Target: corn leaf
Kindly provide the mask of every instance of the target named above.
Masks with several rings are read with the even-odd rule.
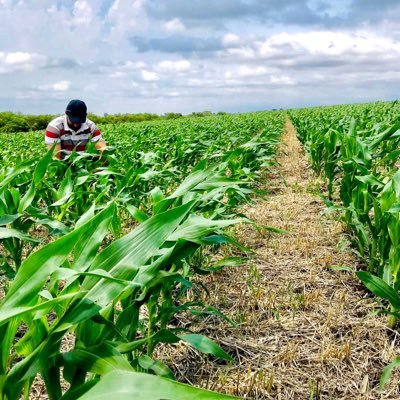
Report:
[[[390,303],[396,310],[400,310],[400,297],[395,289],[387,284],[384,280],[365,271],[360,271],[356,273],[359,278],[366,286],[370,290],[376,295],[380,297],[389,301]]]
[[[80,398],[80,400],[108,400],[115,397],[119,400],[130,400],[134,399],[149,400],[211,400],[215,400],[234,399],[234,397],[196,388],[160,377],[142,373],[135,372],[115,371],[105,376],[91,389]]]

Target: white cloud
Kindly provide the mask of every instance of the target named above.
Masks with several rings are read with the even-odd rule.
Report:
[[[258,57],[257,53],[255,49],[249,46],[245,46],[247,47],[229,48],[223,51],[218,51],[217,55],[222,58],[230,58],[234,59],[235,58],[247,60],[255,59]]]
[[[115,0],[107,13],[105,20],[109,24],[111,24],[111,28],[107,38],[108,42],[114,44],[119,43],[123,40],[125,40],[136,31],[147,28],[147,17],[144,8],[146,1],[144,0]]]
[[[240,78],[246,78],[263,77],[271,71],[264,66],[254,66],[242,65],[234,70],[229,70],[224,73],[224,78],[234,83],[241,82]]]
[[[31,61],[32,57],[32,54],[24,52],[11,52],[13,53],[9,53],[5,54],[4,60],[6,64],[11,64],[9,65],[16,64],[25,64],[30,61]]]
[[[127,74],[129,73],[120,71],[116,71],[108,75],[111,78],[125,78],[129,75]]]
[[[380,85],[385,81],[393,81],[396,88],[400,83],[400,74],[398,70],[398,61],[400,57],[400,41],[392,37],[368,31],[354,30],[353,32],[321,31],[295,32],[281,32],[273,35],[263,40],[253,40],[243,38],[244,46],[235,48],[228,48],[218,53],[219,58],[227,67],[224,74],[227,89],[244,86],[249,83],[270,88],[289,88],[301,98],[304,88],[321,87],[321,91],[332,93],[340,87],[351,87],[355,85],[360,88],[364,85],[370,87]],[[382,93],[395,92],[394,90],[381,89]],[[254,86],[250,89],[255,90]]]
[[[373,33],[361,31],[350,33],[327,31],[311,31],[313,32],[290,33],[285,32],[272,36],[265,41],[256,44],[261,56],[270,56],[284,51],[288,51],[286,47],[290,47],[294,50],[300,53],[306,53],[312,55],[317,55],[336,56],[346,54],[366,55],[379,54],[389,54],[394,52],[400,54],[400,42],[393,41],[393,39],[377,35]]]
[[[146,63],[145,63],[142,61],[135,61],[137,62],[130,61],[126,61],[120,66],[125,70],[135,70],[142,69],[146,67]]]
[[[233,72],[229,70],[227,71],[226,71],[224,75],[225,77],[225,78],[229,80],[233,78]]]
[[[63,92],[69,90],[71,86],[71,82],[67,80],[62,80],[51,84],[47,84],[39,85],[37,88],[38,91]]]
[[[133,109],[156,112],[190,112],[196,109],[238,110],[245,111],[249,103],[260,109],[268,98],[272,102],[282,101],[284,95],[289,96],[293,104],[304,104],[305,99],[311,99],[316,105],[319,100],[329,98],[332,103],[347,96],[346,101],[361,98],[359,92],[369,93],[369,98],[379,100],[398,97],[400,82],[398,63],[400,59],[400,26],[394,16],[396,9],[389,9],[386,2],[375,6],[370,2],[364,6],[361,15],[355,15],[355,6],[360,11],[362,0],[338,0],[344,12],[333,13],[339,5],[329,6],[329,0],[307,0],[307,6],[311,2],[318,13],[318,22],[326,18],[329,24],[309,25],[312,19],[302,20],[305,15],[300,13],[296,23],[291,24],[283,7],[274,9],[276,20],[289,22],[284,24],[278,24],[254,14],[231,18],[228,7],[210,7],[209,14],[196,15],[192,3],[178,10],[178,0],[165,7],[153,0],[72,0],[68,1],[0,0],[0,109],[14,109],[24,112],[52,112],[64,106],[65,95],[76,88],[85,95],[94,112],[128,112]],[[261,0],[246,1],[249,10],[266,9]],[[325,10],[341,17],[341,25],[334,26],[336,20],[324,16]],[[51,100],[44,103],[42,90],[46,90]],[[344,20],[351,14],[356,22]],[[92,88],[101,88],[103,96],[98,96],[98,89]],[[20,21],[24,21],[24,29],[20,29]],[[36,99],[31,102],[17,99]],[[345,5],[351,1],[352,8]]]
[[[34,53],[22,52],[18,51],[16,52],[0,52],[0,74],[4,74],[11,73],[19,71],[32,71],[39,68],[43,67],[48,63],[45,56]]]
[[[51,88],[55,91],[66,91],[70,88],[71,82],[67,80],[64,80],[57,82],[52,85],[51,84]]]
[[[268,71],[266,67],[262,66],[251,67],[244,65],[246,66],[240,66],[238,70],[238,74],[236,74],[240,77],[249,77],[260,76],[265,75]]]
[[[184,25],[179,18],[175,18],[173,19],[168,21],[164,23],[163,27],[164,31],[169,32],[184,32],[186,29]]]
[[[55,5],[51,5],[51,6],[47,8],[46,12],[50,14],[55,14],[57,11],[57,6]]]
[[[113,79],[118,78],[124,78],[146,68],[146,64],[142,61],[132,61],[128,60],[123,62],[115,63],[110,66],[104,66],[100,67],[100,70],[109,77]]]
[[[204,81],[202,79],[198,78],[191,78],[187,80],[189,86],[198,87],[202,87],[200,86],[204,85]]]
[[[223,43],[227,48],[216,53],[218,57],[230,62],[259,61],[266,59],[276,61],[281,59],[281,65],[296,66],[305,57],[310,57],[316,59],[334,60],[336,57],[347,58],[351,63],[360,60],[379,57],[383,59],[393,60],[400,57],[400,41],[390,37],[367,31],[342,32],[330,31],[311,31],[307,32],[283,32],[272,35],[264,40],[247,38],[240,38],[230,34],[224,36]]]
[[[241,40],[239,36],[235,34],[231,33],[225,34],[222,40],[222,43],[224,47],[235,47],[240,45],[241,44]]]
[[[168,72],[172,73],[183,72],[190,70],[191,66],[191,63],[187,60],[181,60],[175,61],[165,60],[160,62],[156,65],[156,69],[162,72]]]
[[[151,82],[158,81],[159,79],[159,77],[157,73],[150,71],[146,70],[142,70],[141,73],[142,79],[147,82]]]
[[[270,76],[270,81],[272,84],[283,85],[294,85],[295,83],[295,82],[291,77],[282,75],[280,76]]]
[[[73,13],[74,19],[74,23],[78,25],[85,25],[89,26],[92,22],[93,16],[93,11],[90,5],[84,0],[77,0],[74,4]]]
[[[181,96],[181,93],[177,91],[174,91],[166,93],[166,96],[169,97],[177,97]]]

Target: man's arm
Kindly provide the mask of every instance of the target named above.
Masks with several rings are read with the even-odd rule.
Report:
[[[47,147],[47,149],[51,149],[54,144],[53,157],[55,159],[57,159],[62,160],[61,145],[60,134],[60,130],[55,122],[57,120],[52,120],[48,125],[45,132],[45,143]]]
[[[60,144],[56,144],[54,147],[53,154],[53,158],[61,160],[61,146]],[[52,144],[47,144],[47,148],[50,150],[53,146]]]
[[[91,140],[94,144],[95,149],[99,151],[101,157],[102,154],[106,148],[106,143],[102,136],[100,131],[96,125],[91,120],[90,122],[91,135]]]
[[[103,152],[106,148],[107,147],[105,142],[104,139],[101,139],[95,142],[95,149],[99,151],[101,155]]]
[[[107,146],[106,145],[105,141],[102,139],[101,139],[96,142],[95,143],[95,149],[99,151],[99,160],[103,159],[102,158],[103,153]],[[108,164],[108,160],[106,157],[100,166],[104,166]]]

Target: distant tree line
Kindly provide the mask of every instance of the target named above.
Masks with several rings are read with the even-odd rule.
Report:
[[[50,121],[58,115],[28,115],[10,112],[0,112],[0,132],[6,133],[23,132],[40,130],[44,130]],[[125,123],[140,122],[161,119],[175,119],[184,117],[181,113],[174,113],[170,112],[161,116],[156,114],[147,113],[129,114],[104,114],[104,116],[99,116],[92,113],[88,113],[88,118],[95,122],[97,124],[105,124],[109,123],[113,124],[120,123]],[[210,111],[204,111],[202,112],[194,112],[186,116],[185,117],[205,117],[215,115]],[[217,115],[227,114],[225,112],[218,112]]]
[[[0,112],[0,132],[10,133],[17,132],[23,132],[32,130],[36,130],[45,129],[48,123],[55,116],[49,115],[26,115],[18,114],[10,112]]]

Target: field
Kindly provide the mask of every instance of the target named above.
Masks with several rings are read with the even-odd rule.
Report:
[[[399,398],[400,392],[395,382],[398,351],[397,325],[400,309],[399,285],[400,253],[400,106],[397,102],[204,117],[99,126],[110,149],[99,158],[93,148],[82,154],[73,154],[64,162],[53,160],[51,152],[45,152],[42,131],[17,134],[0,134],[0,264],[2,279],[0,318],[0,397],[5,399],[34,398],[67,399],[116,397],[121,398],[222,399],[237,396],[248,398]],[[306,151],[306,158],[296,138],[296,132]]]

